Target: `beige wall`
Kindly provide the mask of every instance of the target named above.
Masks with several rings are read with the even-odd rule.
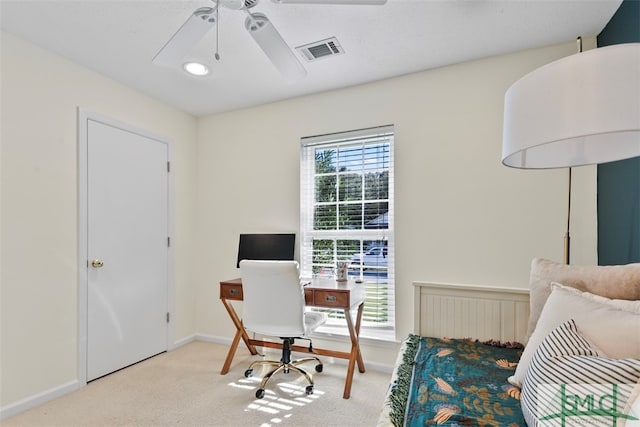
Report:
[[[198,206],[197,323],[199,332],[215,336],[231,336],[231,325],[218,301],[217,281],[239,275],[235,267],[238,232],[297,231],[299,226],[299,137],[388,124],[395,124],[395,181],[397,338],[402,339],[413,329],[413,281],[434,281],[520,287],[527,287],[530,259],[541,256],[561,261],[566,212],[567,170],[527,171],[510,169],[501,165],[503,97],[508,86],[531,69],[576,51],[572,43],[452,66],[365,85],[203,118],[198,123]],[[595,264],[595,173],[592,166],[575,171],[575,213],[581,218],[575,225],[573,262]],[[395,359],[395,348],[364,345],[365,360],[391,364]]]
[[[196,119],[79,66],[2,32],[1,169],[1,321],[0,408],[77,379],[77,290],[78,286],[77,231],[77,108],[82,107],[166,137],[173,141],[175,181],[175,337],[180,338],[195,333],[193,270],[192,266],[195,217],[193,209],[195,202]]]
[[[216,338],[231,339],[232,326],[218,299],[217,281],[238,276],[235,266],[238,232],[297,231],[299,226],[299,137],[386,124],[396,125],[396,256],[398,339],[403,338],[413,327],[413,280],[526,287],[530,260],[536,255],[561,260],[566,204],[566,171],[516,171],[500,165],[503,94],[509,85],[529,70],[575,51],[574,43],[482,60],[389,80],[198,119],[139,94],[93,72],[2,33],[1,198],[1,371],[0,408],[76,380],[77,324],[77,214],[76,107],[81,106],[174,140],[176,277],[175,341],[200,333]],[[575,170],[573,262],[595,264],[595,171],[591,167]],[[395,348],[367,344],[364,348],[365,361],[390,365],[395,358]]]

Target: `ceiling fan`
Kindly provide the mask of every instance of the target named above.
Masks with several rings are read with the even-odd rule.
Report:
[[[214,3],[214,7],[203,7],[196,9],[165,45],[160,50],[152,60],[154,64],[173,66],[180,64],[190,49],[210,31],[218,22],[218,7],[246,12],[245,28],[277,69],[285,76],[289,78],[303,78],[306,74],[306,70],[268,18],[263,13],[253,13],[249,10],[258,4],[260,0],[210,0]],[[275,3],[282,4],[332,4],[355,5],[380,5],[385,4],[387,0],[271,0]],[[214,58],[219,59],[217,50]]]

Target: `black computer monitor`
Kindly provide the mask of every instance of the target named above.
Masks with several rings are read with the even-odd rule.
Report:
[[[240,261],[244,259],[253,260],[293,260],[295,249],[295,233],[290,233],[268,234],[263,233],[259,234],[240,234],[237,261],[238,269]]]

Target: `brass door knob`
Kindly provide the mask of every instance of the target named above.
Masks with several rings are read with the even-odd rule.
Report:
[[[98,259],[94,259],[91,263],[92,267],[96,268],[100,268],[103,267],[104,263],[102,260]]]

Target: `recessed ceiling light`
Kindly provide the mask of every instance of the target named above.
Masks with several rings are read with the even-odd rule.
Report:
[[[190,74],[197,76],[204,76],[208,74],[209,74],[209,68],[205,65],[200,63],[194,62],[188,62],[183,65],[184,70]]]

